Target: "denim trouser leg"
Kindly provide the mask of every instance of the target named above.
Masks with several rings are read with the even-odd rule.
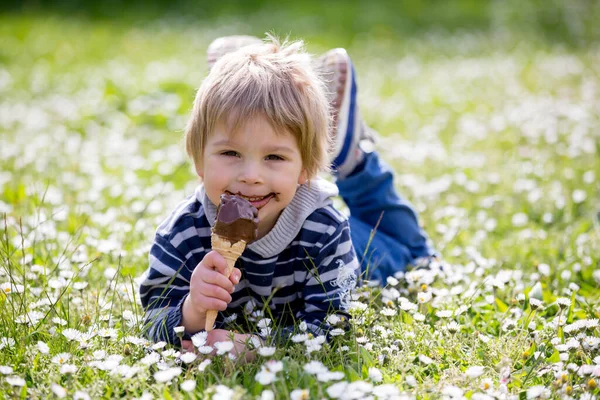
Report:
[[[364,271],[372,251],[371,260],[379,263],[379,267],[374,272],[373,279],[379,279],[383,282],[387,276],[392,276],[395,272],[405,270],[408,263],[417,258],[436,254],[427,244],[427,235],[419,225],[417,215],[410,203],[399,195],[394,187],[392,170],[381,160],[376,152],[366,153],[362,168],[353,173],[349,177],[336,181],[341,196],[349,208],[351,216],[350,223],[352,240],[361,261],[372,230],[376,225],[382,213],[383,215],[376,232],[369,246],[369,251],[362,266]]]

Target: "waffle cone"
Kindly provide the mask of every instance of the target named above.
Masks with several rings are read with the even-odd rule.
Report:
[[[218,235],[219,234],[212,233],[211,238],[212,249],[222,255],[225,259],[227,263],[227,269],[225,272],[225,276],[229,278],[234,268],[236,262],[243,252],[246,246],[246,241],[242,240],[232,243],[227,239]],[[218,312],[217,310],[208,310],[206,314],[205,327],[205,331],[211,331],[215,323]]]

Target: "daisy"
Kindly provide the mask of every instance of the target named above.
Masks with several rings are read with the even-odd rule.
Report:
[[[465,375],[470,378],[473,379],[478,377],[482,375],[484,371],[484,367],[480,366],[471,366],[465,371]]]
[[[290,399],[293,400],[308,400],[310,397],[310,392],[306,389],[294,389],[290,394]]]
[[[204,372],[204,370],[213,362],[209,359],[207,359],[203,361],[198,365],[198,369],[200,372]]]
[[[300,343],[305,341],[309,339],[309,335],[305,333],[303,334],[297,334],[292,336],[291,339],[294,343]]]
[[[19,387],[25,386],[26,382],[25,380],[17,376],[10,376],[6,378],[6,381],[9,385]]]
[[[79,340],[81,337],[81,332],[75,329],[68,328],[63,330],[62,333],[68,341]]]
[[[13,368],[9,366],[0,366],[0,373],[4,375],[9,375],[13,373]]]
[[[374,367],[370,367],[368,370],[368,374],[369,378],[370,379],[374,382],[378,383],[382,381],[384,379],[380,370]]]
[[[71,357],[71,354],[69,353],[59,353],[50,360],[55,364],[61,365],[66,363]]]
[[[174,378],[180,375],[182,371],[183,370],[179,367],[172,367],[165,370],[159,371],[157,372],[153,375],[155,380],[159,383],[163,383],[171,381]]]
[[[323,363],[319,361],[312,361],[307,364],[304,365],[304,371],[309,374],[314,374],[314,375],[329,371],[325,365],[323,365]]]
[[[268,357],[272,356],[275,352],[276,351],[276,347],[260,347],[258,351],[259,355],[263,356],[264,357]]]
[[[57,384],[52,384],[51,387],[52,392],[59,398],[65,398],[67,394],[67,392],[65,388]]]
[[[179,358],[182,361],[186,364],[189,364],[193,362],[197,359],[197,355],[195,353],[191,352],[187,352],[180,355]]]
[[[182,382],[180,386],[181,390],[185,391],[186,392],[191,392],[195,389],[196,385],[196,381],[194,380],[187,380],[183,382]]]
[[[78,369],[75,365],[69,364],[63,364],[60,369],[60,373],[64,375],[68,374],[72,374],[76,373]]]
[[[336,399],[341,397],[346,391],[346,389],[349,384],[346,382],[340,382],[332,385],[328,387],[326,391],[329,396],[330,397]]]
[[[217,342],[213,345],[217,351],[217,355],[222,355],[227,353],[231,351],[234,347],[234,343],[231,341],[225,341],[223,342]]]

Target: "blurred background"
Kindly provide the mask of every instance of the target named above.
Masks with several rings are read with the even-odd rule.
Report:
[[[196,91],[207,72],[205,51],[211,41],[222,35],[246,34],[264,37],[265,31],[306,41],[308,51],[317,55],[333,47],[347,47],[357,68],[360,108],[369,125],[381,133],[379,148],[398,173],[397,181],[403,193],[415,204],[437,247],[449,257],[463,255],[466,247],[476,247],[502,258],[502,247],[516,245],[514,260],[538,252],[543,246],[519,247],[523,239],[543,241],[547,250],[562,246],[548,237],[546,229],[586,231],[597,208],[600,144],[600,0],[455,0],[371,1],[311,0],[288,2],[271,0],[169,1],[4,0],[0,6],[0,213],[42,216],[30,222],[55,218],[58,224],[47,232],[50,237],[63,228],[70,235],[84,224],[86,244],[100,252],[130,251],[139,270],[143,266],[151,233],[170,210],[198,184],[183,148],[182,135]]]

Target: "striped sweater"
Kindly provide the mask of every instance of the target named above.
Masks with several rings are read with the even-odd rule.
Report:
[[[218,314],[217,328],[252,331],[252,322],[264,316],[272,319],[274,323],[270,328],[262,331],[264,336],[277,335],[288,336],[299,322],[304,321],[312,334],[324,334],[330,329],[326,316],[333,313],[348,317],[347,310],[351,289],[355,286],[360,267],[351,240],[347,218],[333,207],[331,197],[337,195],[337,188],[326,180],[316,179],[309,185],[300,185],[291,203],[284,209],[275,225],[267,235],[248,245],[235,266],[242,271],[242,277],[236,287],[227,310]],[[189,291],[190,278],[195,267],[211,249],[211,229],[216,217],[216,207],[208,198],[201,184],[192,196],[183,201],[158,228],[149,255],[149,265],[140,287],[140,298],[146,312],[145,319],[149,337],[153,340],[177,343],[173,328],[181,323],[181,307]],[[186,331],[186,336],[195,333]]]

